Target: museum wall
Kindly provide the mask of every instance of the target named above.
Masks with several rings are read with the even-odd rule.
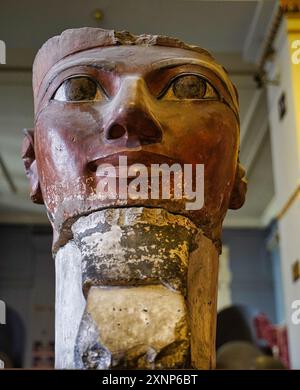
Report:
[[[12,336],[11,349],[17,344],[26,351],[23,355],[23,366],[28,367],[37,366],[53,367],[54,318],[54,289],[55,285],[54,266],[51,256],[51,234],[49,229],[39,228],[30,226],[0,225],[1,238],[0,242],[2,249],[0,257],[0,298],[5,302],[7,311],[11,309],[16,312],[19,317],[18,322],[25,328],[24,337],[17,340],[18,330]],[[11,328],[9,318],[3,331]],[[7,351],[8,356],[12,351]]]
[[[272,266],[272,262],[269,254],[267,250],[267,246],[268,229],[224,229],[223,236],[223,244],[229,248],[229,262],[232,275],[231,288],[232,304],[246,304],[266,314],[272,321],[276,320],[275,310],[274,289],[274,283]]]
[[[300,126],[299,93],[300,87],[299,64],[293,60],[293,43],[299,36],[300,20],[291,17],[282,23],[274,44],[276,55],[274,59],[267,68],[269,80],[277,80],[277,82],[268,84],[269,122],[270,120],[274,178],[277,202],[279,231],[281,242],[280,246],[286,317],[289,335],[289,348],[292,368],[300,369],[299,345],[300,341],[299,324],[293,320],[293,311],[297,310],[300,290],[299,277],[293,273],[293,269],[299,269],[299,229],[300,207],[299,195],[300,157]]]

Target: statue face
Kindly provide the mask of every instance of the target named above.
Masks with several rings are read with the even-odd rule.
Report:
[[[206,66],[202,54],[191,50],[171,47],[127,45],[90,49],[68,56],[52,67],[44,79],[37,108],[34,136],[34,146],[36,165],[31,170],[35,185],[38,181],[48,213],[56,231],[69,219],[106,207],[123,206],[140,206],[159,207],[188,216],[199,226],[217,230],[229,206],[237,175],[237,162],[239,139],[239,124],[232,100],[225,81],[214,70],[214,66]],[[134,163],[142,163],[148,167],[152,164],[204,164],[204,206],[199,210],[187,211],[182,200],[170,199],[119,199],[105,199],[96,191],[100,179],[97,170],[100,164],[108,163],[118,167],[120,156],[126,156],[128,166]]]

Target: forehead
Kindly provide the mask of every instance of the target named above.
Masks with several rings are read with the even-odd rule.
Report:
[[[108,70],[115,70],[119,72],[134,71],[144,69],[159,69],[160,65],[162,67],[170,66],[182,63],[196,63],[201,62],[209,64],[213,62],[211,58],[207,55],[190,50],[173,47],[152,46],[138,45],[104,47],[95,48],[79,52],[69,56],[56,64],[55,68],[56,72],[68,67],[85,64],[89,64],[101,67]]]

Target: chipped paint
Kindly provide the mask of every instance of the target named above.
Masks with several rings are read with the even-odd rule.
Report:
[[[95,212],[80,218],[70,227],[73,236],[68,243],[58,251],[56,258],[57,285],[56,302],[56,368],[181,368],[189,365],[189,350],[191,341],[192,358],[200,350],[195,367],[210,368],[213,354],[208,347],[211,343],[211,336],[209,330],[213,325],[213,305],[208,306],[205,302],[214,301],[214,293],[210,281],[210,267],[214,266],[217,255],[214,245],[193,223],[183,216],[173,215],[164,210],[132,207],[124,209],[108,209]],[[153,293],[143,294],[142,302],[147,310],[151,306],[160,313],[169,313],[166,318],[160,320],[169,330],[152,331],[164,340],[164,346],[160,345],[148,334],[142,346],[134,346],[150,323],[146,311],[137,310],[137,291],[147,291],[148,287]],[[113,340],[108,337],[112,328],[117,336],[122,317],[123,328],[118,337],[124,341],[113,344]],[[195,296],[191,300],[194,304],[188,308],[193,314],[186,312],[187,297],[191,288],[195,288]],[[138,336],[131,337],[130,345],[125,343],[133,325]],[[188,273],[198,278],[197,287],[193,284],[189,287]],[[117,302],[121,302],[122,316],[112,313]],[[182,312],[189,313],[177,318],[174,310],[180,302]],[[169,298],[162,303],[155,292],[164,291]],[[189,324],[193,325],[194,335],[190,336]],[[160,319],[156,311],[152,318],[154,328],[155,318]],[[126,289],[126,305],[121,299]],[[190,271],[192,260],[196,271]],[[97,293],[90,293],[96,289]],[[108,290],[114,293],[109,295]]]
[[[72,226],[74,241],[81,252],[82,258],[83,286],[86,293],[90,285],[136,285],[154,283],[159,283],[186,294],[186,280],[189,252],[193,249],[195,236],[199,230],[193,223],[183,216],[176,216],[160,209],[135,208],[111,209],[99,211],[78,219]]]

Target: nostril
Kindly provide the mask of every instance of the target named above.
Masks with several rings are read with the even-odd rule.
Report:
[[[93,162],[88,163],[88,171],[92,173],[95,173],[97,171],[98,165],[96,162],[92,161]]]
[[[110,140],[117,139],[123,137],[126,132],[126,129],[122,126],[118,124],[113,124],[108,130],[106,136],[106,138]]]

